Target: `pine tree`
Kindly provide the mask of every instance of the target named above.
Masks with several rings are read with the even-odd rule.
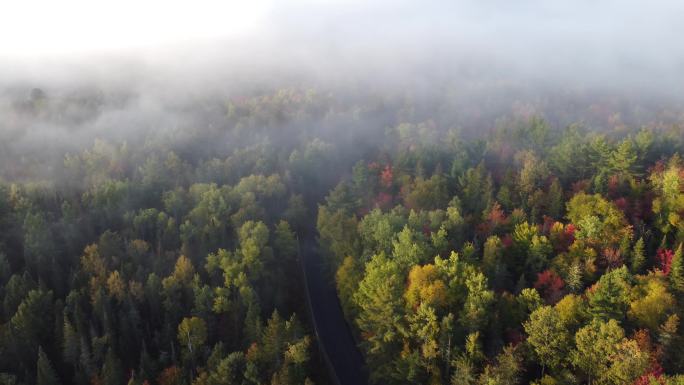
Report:
[[[112,348],[109,348],[106,355],[104,364],[102,370],[102,375],[103,385],[122,385],[124,382],[123,370],[119,359],[116,355]]]
[[[579,263],[573,263],[569,268],[566,279],[566,283],[569,289],[573,292],[577,292],[582,289],[583,284],[582,281],[582,271]]]
[[[54,369],[53,368],[51,363],[41,347],[39,347],[37,364],[36,383],[38,385],[56,385],[61,384]]]
[[[630,277],[626,267],[623,267],[604,274],[599,280],[595,286],[594,290],[588,295],[589,309],[589,313],[595,318],[604,321],[614,319],[619,321],[623,320],[629,304],[628,299],[628,291],[629,285],[628,281]]]
[[[74,366],[75,366],[79,363],[80,351],[80,341],[79,336],[77,332],[74,327],[69,320],[68,317],[64,316],[63,327],[63,352],[64,360]]]
[[[644,244],[643,237],[640,237],[637,241],[634,246],[631,255],[632,259],[631,260],[631,271],[634,275],[642,271],[644,267],[646,261],[644,249]]]
[[[563,201],[563,192],[562,187],[558,179],[554,179],[549,188],[547,196],[548,204],[548,215],[552,217],[557,219],[562,217],[564,208]]]
[[[675,291],[680,292],[684,292],[684,260],[682,248],[682,244],[680,243],[672,259],[669,278],[670,280],[671,286]]]

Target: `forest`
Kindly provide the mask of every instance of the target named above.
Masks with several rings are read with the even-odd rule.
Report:
[[[361,88],[333,89],[325,86],[200,95],[152,107],[140,95],[110,91],[15,88],[3,93],[0,161],[0,384],[187,385],[332,384],[310,318],[299,243],[308,236],[318,240],[326,279],[332,282],[373,384],[544,384],[602,384],[667,385],[684,383],[684,301],[684,112],[674,104],[656,108],[640,98],[627,101],[605,95],[554,94],[542,103],[521,93],[489,102],[461,97],[451,88],[427,98],[416,98],[407,92],[374,92]],[[127,132],[111,130],[111,123],[130,125]]]

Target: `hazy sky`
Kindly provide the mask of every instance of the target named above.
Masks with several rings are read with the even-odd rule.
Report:
[[[407,68],[418,68],[423,72],[449,71],[455,62],[478,61],[477,67],[492,69],[494,75],[511,71],[533,78],[572,81],[671,87],[684,80],[684,22],[684,1],[678,0],[400,0],[352,1],[296,0],[246,0],[238,1],[204,0],[9,0],[0,8],[0,58],[6,65],[0,65],[0,75],[19,71],[34,74],[57,70],[56,62],[66,62],[71,71],[80,63],[88,63],[91,70],[115,59],[142,62],[148,67],[188,68],[203,75],[219,67],[228,72],[238,67],[293,68],[314,74],[329,74],[334,72],[375,71],[381,74],[401,73]]]
[[[62,54],[112,51],[211,38],[237,36],[250,32],[260,24],[270,6],[266,0],[232,1],[210,0],[107,0],[27,0],[4,2],[0,13],[0,52],[6,55]]]

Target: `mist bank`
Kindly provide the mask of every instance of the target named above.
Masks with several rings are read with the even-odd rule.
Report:
[[[545,2],[536,0],[479,2],[462,0],[451,2],[337,2],[299,1],[269,5],[256,27],[236,36],[174,41],[114,49],[75,48],[64,52],[0,52],[0,137],[5,179],[17,178],[29,168],[26,164],[40,164],[41,175],[52,176],[67,155],[92,147],[97,139],[131,146],[163,148],[186,154],[195,161],[223,157],[242,147],[265,143],[292,151],[296,143],[319,139],[339,146],[341,154],[359,145],[381,147],[385,132],[405,123],[423,124],[436,134],[424,135],[438,141],[450,129],[467,139],[484,138],[500,127],[541,117],[557,130],[576,123],[591,131],[624,133],[644,127],[669,128],[683,121],[684,50],[674,37],[684,33],[677,19],[684,7],[673,1],[659,0],[645,7],[635,1]]]
[[[103,29],[112,22],[103,19],[101,29],[94,25],[100,15],[76,9],[75,28],[82,28],[81,35],[109,36],[101,41],[66,34],[64,27],[48,30],[56,21],[33,24],[28,19],[23,27],[27,45],[40,33],[66,37],[61,51],[28,46],[22,50],[12,49],[17,43],[0,48],[0,80],[2,84],[30,81],[65,86],[93,83],[124,88],[174,86],[182,90],[188,87],[217,87],[262,84],[281,86],[309,82],[338,86],[358,81],[365,86],[413,86],[417,83],[465,82],[511,82],[540,87],[643,92],[681,97],[675,83],[684,81],[684,47],[677,42],[684,29],[679,21],[684,11],[684,5],[674,0],[655,0],[646,6],[637,0],[561,1],[524,0],[513,2],[501,0],[411,1],[333,1],[299,0],[272,2],[256,1],[258,12],[249,28],[230,21],[246,11],[238,7],[215,9],[206,3],[206,11],[225,13],[225,24],[211,36],[194,37],[192,28],[203,23],[196,11],[187,4],[187,20],[178,19],[176,32],[152,42],[145,30],[166,25],[162,6],[157,17],[144,21],[139,20],[149,9],[122,4],[117,14],[130,11],[131,30],[141,29],[137,37],[121,30],[117,46],[111,45],[117,34]],[[170,3],[167,10],[182,14],[182,5]],[[14,41],[23,41],[20,33]]]

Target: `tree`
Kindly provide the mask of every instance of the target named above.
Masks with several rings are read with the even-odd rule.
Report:
[[[12,343],[16,350],[14,359],[17,365],[23,364],[26,368],[33,367],[35,358],[38,354],[38,345],[51,341],[54,323],[52,319],[53,309],[53,293],[36,289],[30,291],[18,307],[16,312],[9,321],[9,331]]]
[[[557,302],[563,295],[562,291],[565,285],[565,283],[560,276],[559,276],[552,270],[546,270],[537,274],[537,279],[534,284],[535,289],[541,291],[546,302],[551,304]]]
[[[471,275],[466,278],[467,296],[459,320],[462,326],[470,332],[479,331],[483,330],[489,321],[490,309],[494,302],[494,293],[487,289],[487,279],[483,274],[478,272]]]
[[[38,352],[37,368],[36,377],[36,385],[56,385],[60,384],[57,374],[53,368],[51,363],[41,347],[39,347]]]
[[[78,364],[80,353],[80,339],[74,327],[65,314],[63,325],[63,353],[64,361],[74,366]]]
[[[277,255],[284,260],[292,262],[296,256],[298,248],[297,239],[288,222],[281,220],[276,226],[274,230],[274,244]]]
[[[407,270],[412,266],[418,264],[426,255],[425,251],[421,244],[418,243],[417,239],[417,235],[407,224],[400,233],[397,234],[396,238],[393,242],[393,256],[401,268]]]
[[[569,268],[567,273],[566,280],[567,285],[571,292],[577,292],[581,290],[583,286],[582,278],[583,274],[579,263],[575,262],[575,263],[571,264]]]
[[[618,345],[624,338],[624,331],[613,318],[605,322],[596,319],[576,332],[575,337],[576,350],[571,353],[571,359],[574,365],[580,369],[587,377],[589,383],[591,384],[593,379],[599,379],[606,374],[612,361],[612,358],[617,351]]]
[[[413,314],[408,317],[410,333],[411,337],[417,340],[420,359],[420,365],[425,369],[427,373],[439,373],[438,359],[440,354],[438,336],[439,338],[439,330],[440,326],[434,309],[426,303],[421,303]]]
[[[559,219],[563,216],[564,206],[564,202],[562,186],[557,178],[554,178],[550,186],[547,194],[548,206],[548,215],[555,219]]]
[[[358,243],[357,234],[357,221],[355,217],[349,216],[342,210],[338,210],[333,212],[324,206],[320,206],[318,211],[317,224],[317,228],[320,238],[322,248],[332,254],[336,266],[340,264],[343,259],[348,256],[358,256]]]
[[[587,312],[587,307],[586,300],[580,296],[572,294],[568,294],[557,303],[554,306],[557,311],[561,321],[567,330],[574,332],[581,326],[585,324],[589,320],[589,316]]]
[[[403,313],[404,303],[402,298],[404,277],[398,265],[395,261],[387,259],[382,253],[373,257],[366,265],[366,272],[354,297],[355,304],[359,309],[359,315],[356,322],[364,338],[363,344],[368,352],[369,366],[377,368],[373,372],[377,378],[388,378],[392,370],[391,364],[397,355],[401,335],[400,331],[403,327]]]
[[[440,278],[439,270],[433,264],[429,264],[422,266],[414,266],[409,273],[408,282],[408,287],[405,292],[404,296],[408,305],[413,308],[417,308],[420,304],[424,303],[433,307],[439,307],[446,304],[447,289],[445,284]]]
[[[463,175],[459,177],[459,184],[462,194],[461,196],[464,208],[471,214],[478,216],[490,205],[493,193],[493,183],[491,177],[487,172],[484,163],[480,163],[477,167],[468,169]]]
[[[505,286],[509,278],[509,273],[503,257],[505,247],[498,236],[489,236],[485,242],[484,247],[482,261],[482,268],[492,282],[493,288],[500,288]]]
[[[649,359],[649,354],[641,349],[636,341],[629,339],[624,339],[615,346],[615,352],[611,358],[612,364],[606,373],[601,376],[606,379],[606,383],[617,385],[634,383],[635,380],[645,373],[651,363]]]
[[[268,245],[269,235],[269,231],[266,225],[262,222],[246,221],[238,231],[239,246],[240,244],[239,253],[241,254],[243,267],[249,279],[254,282],[260,278],[263,272],[263,268],[272,258],[272,250]]]
[[[264,360],[269,368],[269,372],[275,372],[281,365],[283,351],[286,343],[285,323],[278,312],[274,311],[267,323],[262,335],[262,352]]]
[[[683,243],[680,243],[673,256],[671,264],[669,278],[672,289],[676,292],[680,293],[684,292],[684,259],[682,247]]]
[[[639,326],[647,327],[651,330],[657,330],[675,308],[675,299],[673,295],[669,293],[665,282],[654,275],[650,275],[639,279],[639,284],[635,289],[633,294],[637,298],[631,302],[629,306],[628,316]]]
[[[162,370],[157,379],[157,383],[160,385],[183,385],[182,370],[176,366],[171,366]],[[228,378],[222,378],[213,383],[216,384],[233,384],[233,382],[226,382],[231,380]]]
[[[604,247],[608,247],[612,245],[616,245],[626,236],[631,235],[631,230],[622,212],[613,203],[606,200],[599,194],[589,195],[582,191],[574,196],[567,204],[567,216],[570,221],[578,226],[577,237],[595,243]]]
[[[110,347],[107,352],[102,370],[102,379],[103,385],[122,385],[124,382],[124,375],[122,365],[120,360],[113,349]]]
[[[195,271],[191,261],[186,257],[187,256],[182,255],[177,259],[175,264],[173,273],[168,277],[163,279],[162,283],[165,288],[170,288],[174,286],[185,287],[189,287],[191,286]]]
[[[630,177],[634,174],[634,166],[637,160],[637,154],[633,144],[632,139],[628,137],[623,140],[610,154],[608,161],[608,163],[613,172]]]
[[[453,361],[453,373],[451,377],[450,384],[453,385],[475,385],[477,382],[477,375],[475,365],[469,360],[464,357],[460,357]]]
[[[335,279],[338,295],[345,314],[351,319],[355,318],[356,314],[356,310],[353,298],[355,292],[356,292],[358,283],[362,278],[362,274],[353,257],[346,257],[341,265],[336,272]]]
[[[524,325],[525,332],[529,335],[527,341],[533,348],[536,355],[542,365],[542,376],[543,378],[546,365],[555,370],[561,367],[566,356],[570,338],[567,334],[566,329],[556,309],[549,306],[544,306],[532,312],[529,319]]]
[[[202,348],[207,338],[207,329],[205,321],[201,318],[197,317],[185,317],[178,326],[178,333],[177,335],[179,343],[186,349],[192,360]]]
[[[423,210],[437,209],[443,207],[448,203],[449,197],[446,178],[441,175],[436,174],[428,179],[417,178],[405,195],[404,199],[406,207],[413,209],[425,209]]]
[[[656,222],[663,234],[667,236],[674,232],[676,242],[683,242],[684,222],[681,218],[680,214],[684,208],[684,190],[682,186],[684,182],[682,178],[682,170],[673,159],[667,169],[663,171],[656,170],[651,174],[650,179],[653,188],[657,195],[652,204],[652,209],[656,216]]]
[[[619,321],[623,319],[629,305],[630,282],[631,276],[624,265],[622,268],[614,270],[604,274],[595,285],[588,291],[589,307],[589,313],[595,318],[605,321],[609,319],[614,319]]]
[[[119,272],[116,270],[112,272],[107,280],[107,285],[108,291],[111,296],[115,298],[119,301],[123,300],[125,293],[125,285],[123,281],[120,276]]]
[[[632,257],[630,269],[633,274],[637,274],[643,271],[644,266],[646,262],[643,237],[640,237],[634,245],[631,255]]]
[[[503,352],[498,355],[494,364],[486,366],[484,371],[481,375],[479,381],[480,384],[494,385],[514,385],[519,383],[520,379],[520,374],[522,367],[522,358],[514,346],[508,346],[504,348]]]

